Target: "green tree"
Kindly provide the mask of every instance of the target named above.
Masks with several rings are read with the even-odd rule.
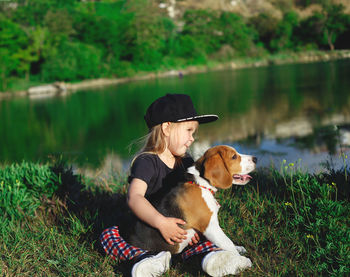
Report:
[[[11,69],[15,67],[13,59],[10,57],[10,53],[6,48],[0,47],[0,89],[3,90],[7,89],[8,78],[9,78],[11,71]]]
[[[272,50],[277,51],[288,50],[286,49],[292,50],[294,49],[297,43],[294,39],[294,35],[295,31],[299,25],[299,19],[297,13],[293,11],[284,14],[283,19],[278,23],[276,31],[275,36],[271,41],[270,46]]]
[[[11,18],[16,22],[23,26],[42,26],[44,22],[45,17],[48,11],[54,11],[59,10],[65,8],[71,10],[73,10],[74,5],[78,2],[74,0],[31,0],[29,1],[15,1],[18,5],[16,9],[15,8],[12,12]],[[65,25],[65,22],[60,22],[61,24]]]
[[[343,33],[346,29],[347,22],[348,18],[344,13],[344,6],[341,4],[333,4],[329,5],[326,5],[323,10],[324,19],[323,20],[324,27],[323,32],[323,39],[324,43],[327,43],[330,49],[330,50],[334,50],[334,44],[339,35]]]
[[[128,51],[125,46],[126,44],[124,39],[127,28],[132,18],[130,14],[119,14],[114,17],[116,18],[109,18],[97,15],[93,13],[80,13],[75,16],[73,25],[75,30],[74,38],[82,42],[93,46],[101,50],[103,54],[103,59],[107,62],[108,71],[112,73],[120,66],[120,57]]]
[[[122,59],[126,59],[133,62],[138,67],[144,67],[144,69],[148,69],[160,64],[162,60],[168,35],[160,11],[155,2],[146,0],[129,0],[124,7],[124,13],[131,14],[132,18],[127,26],[123,37],[126,51],[123,55]]]
[[[245,54],[249,51],[253,44],[253,39],[254,31],[246,24],[241,16],[233,13],[227,12],[223,12],[220,17],[220,24],[223,35],[222,39],[224,43],[230,45],[240,54]]]
[[[44,26],[46,26],[52,35],[57,36],[69,37],[73,35],[75,32],[73,28],[73,20],[67,9],[57,9],[55,10],[48,10],[44,17]]]
[[[71,42],[64,39],[58,47],[56,52],[52,52],[50,56],[48,56],[42,67],[42,76],[44,81],[71,81],[85,79],[89,79],[99,77],[103,64],[101,50],[97,49],[96,47],[78,42]]]
[[[192,62],[196,62],[200,63],[206,61],[206,54],[205,50],[206,46],[204,42],[200,40],[198,40],[194,37],[190,35],[186,34],[182,34],[176,38],[173,48],[173,52],[175,56],[183,58]]]
[[[327,46],[331,50],[335,50],[335,45],[337,38],[343,34],[347,30],[347,26],[349,26],[349,16],[344,13],[344,6],[340,4],[332,4],[328,5],[324,5],[321,12],[316,12],[310,17],[304,20],[301,24],[301,30],[299,35],[301,39],[305,41],[317,43],[320,47]]]
[[[0,16],[0,51],[2,55],[1,60],[1,66],[2,89],[6,88],[7,79],[12,75],[16,75],[20,77],[29,76],[30,63],[37,58],[36,57],[35,54],[31,51],[29,38],[25,31],[21,27],[21,26],[15,23],[10,20]]]
[[[197,45],[197,49],[194,53],[194,55],[202,53],[210,54],[220,49],[223,38],[223,32],[221,29],[220,23],[219,21],[220,13],[216,11],[202,10],[187,10],[184,15],[183,18],[185,24],[184,25],[181,35],[186,37],[181,41],[185,42],[184,46],[191,46],[189,37],[191,37]],[[189,52],[186,49],[185,52]],[[194,47],[190,47],[190,49]]]
[[[262,43],[263,47],[269,50],[271,50],[270,43],[271,41],[274,37],[277,29],[278,23],[278,19],[267,13],[262,13],[249,19],[249,26],[254,29],[257,33],[257,37],[255,37],[255,43],[260,44]]]

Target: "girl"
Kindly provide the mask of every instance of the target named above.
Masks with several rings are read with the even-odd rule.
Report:
[[[181,167],[185,169],[193,164],[193,159],[185,154],[194,140],[193,135],[199,124],[218,120],[218,115],[197,115],[190,97],[183,94],[168,94],[153,102],[149,107],[144,118],[149,129],[149,133],[144,147],[139,155],[133,161],[128,179],[129,185],[127,200],[128,205],[134,214],[149,225],[159,230],[165,240],[170,244],[181,241],[186,238],[186,231],[178,226],[186,223],[182,219],[166,217],[159,213],[148,200],[150,196],[158,191],[162,186],[162,179],[176,168]],[[101,236],[101,240],[104,250],[115,259],[128,260],[133,263],[131,275],[136,277],[159,276],[166,272],[169,268],[171,256],[170,252],[151,253],[147,251],[130,245],[120,237],[118,227],[114,226],[104,231]],[[233,257],[230,252],[221,250],[209,241],[198,242],[200,236],[196,234],[187,250],[182,253],[182,257],[186,259],[194,255],[206,253],[202,261],[202,269],[211,276],[222,276],[235,273],[230,261]]]

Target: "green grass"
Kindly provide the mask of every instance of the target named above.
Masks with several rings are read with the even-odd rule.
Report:
[[[100,247],[98,237],[103,229],[113,225],[118,215],[125,210],[125,177],[111,177],[107,179],[89,179],[74,175],[71,169],[65,165],[42,165],[23,162],[0,169],[0,232],[1,236],[0,249],[0,276],[122,276],[126,266],[105,256]],[[253,268],[244,272],[240,276],[342,276],[350,274],[350,206],[349,202],[350,191],[349,168],[337,171],[330,168],[321,174],[314,175],[302,171],[293,164],[283,163],[279,169],[261,169],[256,172],[250,184],[217,193],[217,198],[222,207],[219,214],[221,225],[229,237],[238,245],[243,245],[248,251],[247,255],[253,262]],[[204,276],[196,262],[184,263],[175,258],[172,268],[165,276]]]

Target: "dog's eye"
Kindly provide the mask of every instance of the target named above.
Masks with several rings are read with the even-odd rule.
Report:
[[[235,154],[232,158],[233,160],[237,159],[237,155]]]

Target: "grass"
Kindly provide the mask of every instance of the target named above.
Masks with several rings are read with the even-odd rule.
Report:
[[[0,249],[0,276],[122,276],[126,266],[106,257],[100,247],[98,237],[103,229],[113,225],[118,215],[125,211],[125,176],[112,176],[108,179],[89,179],[74,175],[68,166],[60,164],[52,166],[35,164],[23,162],[0,169],[0,232],[1,236]],[[254,180],[244,187],[234,187],[227,191],[218,192],[216,196],[222,207],[219,214],[221,225],[227,234],[236,244],[245,246],[253,263],[253,268],[244,272],[240,276],[342,276],[350,274],[350,194],[349,167],[336,171],[330,167],[320,174],[314,175],[302,171],[295,165],[284,162],[279,169],[260,169],[254,175]],[[171,270],[165,276],[205,276],[200,270],[197,262],[185,263],[175,257]]]

